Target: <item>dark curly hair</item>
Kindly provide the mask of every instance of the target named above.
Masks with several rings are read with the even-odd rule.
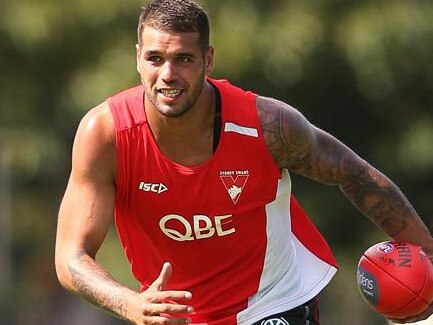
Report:
[[[210,32],[209,21],[207,15],[199,5],[189,0],[152,0],[147,6],[143,7],[139,17],[139,21],[137,30],[138,36],[138,44],[141,45],[141,38],[142,32],[145,26],[153,27],[160,30],[172,32],[198,32],[200,45],[203,53],[209,48],[209,36]]]

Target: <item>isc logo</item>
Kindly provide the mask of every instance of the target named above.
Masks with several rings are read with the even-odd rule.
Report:
[[[151,192],[159,194],[168,190],[168,189],[164,184],[160,183],[150,183],[140,182],[139,187],[139,189],[147,192]]]
[[[177,241],[190,241],[198,239],[202,239],[211,237],[215,235],[220,237],[229,235],[236,231],[235,227],[230,227],[228,224],[232,222],[232,215],[228,215],[216,216],[211,219],[211,218],[205,215],[194,215],[191,223],[185,218],[176,214],[169,214],[162,218],[159,223],[160,228],[167,237]]]

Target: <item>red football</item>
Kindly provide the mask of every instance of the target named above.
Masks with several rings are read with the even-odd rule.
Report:
[[[364,298],[374,310],[388,318],[398,319],[402,319],[418,315],[427,309],[429,305],[433,302],[433,265],[421,248],[408,243],[403,243],[392,241],[376,244],[365,251],[359,262],[357,272],[357,281],[360,292]]]

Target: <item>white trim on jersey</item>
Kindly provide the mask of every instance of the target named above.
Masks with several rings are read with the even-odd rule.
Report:
[[[252,128],[238,125],[238,124],[230,122],[227,122],[225,123],[224,132],[233,132],[253,137],[258,137],[258,132],[256,128]]]
[[[288,172],[283,170],[282,179],[279,181],[276,200],[266,205],[267,224],[266,228],[267,234],[267,243],[265,260],[258,291],[255,295],[251,296],[248,302],[248,307],[237,315],[237,325],[250,325],[267,316],[292,309],[314,298],[330,281],[336,272],[336,268],[324,262],[307,249],[291,231],[291,223],[289,205],[291,190],[291,180]]]

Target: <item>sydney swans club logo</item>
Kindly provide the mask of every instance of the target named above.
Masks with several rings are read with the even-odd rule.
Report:
[[[220,177],[228,193],[234,204],[237,203],[242,192],[249,177],[249,170],[239,170],[237,171],[220,171]]]

